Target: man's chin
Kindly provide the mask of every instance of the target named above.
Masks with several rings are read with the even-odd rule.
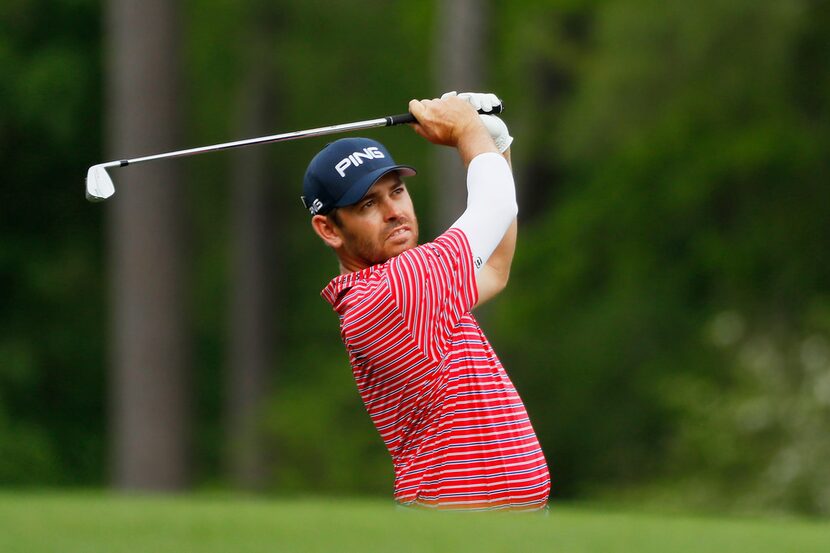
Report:
[[[394,246],[401,249],[401,251],[407,250],[417,246],[417,235],[409,231],[404,237],[397,241],[393,242]]]
[[[394,257],[404,252],[417,246],[417,240],[414,238],[410,238],[402,242],[397,243],[389,244],[386,250],[387,255],[387,259]]]

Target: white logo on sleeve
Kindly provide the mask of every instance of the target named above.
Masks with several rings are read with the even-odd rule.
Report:
[[[376,147],[367,147],[361,152],[354,152],[341,160],[336,164],[335,168],[341,177],[345,177],[346,168],[359,166],[364,163],[363,159],[368,160],[385,158],[385,154]]]
[[[473,260],[476,270],[480,269],[483,265],[483,261],[481,257],[477,256],[475,256]]]

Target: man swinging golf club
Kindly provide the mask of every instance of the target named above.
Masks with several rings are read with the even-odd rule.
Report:
[[[449,93],[436,100],[410,101],[409,110],[415,117],[414,130],[432,143],[456,148],[467,169],[468,206],[453,225],[434,241],[418,246],[418,224],[404,178],[416,174],[410,166],[396,164],[384,146],[367,138],[345,138],[329,144],[310,161],[303,183],[303,203],[310,212],[313,229],[337,255],[341,272],[321,293],[339,315],[341,332],[361,397],[394,462],[394,498],[401,505],[470,510],[535,510],[545,508],[551,486],[546,461],[522,402],[495,353],[470,311],[498,294],[506,285],[515,247],[517,207],[512,173],[507,159],[512,138],[500,118],[475,112],[501,103],[493,94]]]

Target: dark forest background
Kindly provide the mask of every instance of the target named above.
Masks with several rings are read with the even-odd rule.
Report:
[[[307,161],[330,136],[110,171],[118,193],[104,204],[87,203],[82,192],[86,169],[102,161],[400,113],[411,98],[435,97],[447,90],[494,91],[504,99],[520,199],[520,237],[510,287],[478,316],[528,407],[551,467],[555,500],[577,498],[629,500],[690,508],[830,513],[830,80],[830,3],[820,0],[612,0],[380,2],[268,1],[4,0],[0,9],[0,487],[105,487],[146,490],[235,488],[283,494],[391,494],[391,463],[356,393],[333,313],[318,293],[338,270],[335,259],[312,233],[298,197]],[[437,150],[405,127],[366,132],[421,172],[410,182],[426,239],[438,234],[463,206],[463,174],[452,153]]]

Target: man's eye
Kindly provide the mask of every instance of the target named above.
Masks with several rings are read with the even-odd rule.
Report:
[[[371,206],[374,202],[371,200],[368,201],[362,204],[361,209],[365,209]]]
[[[393,192],[396,194],[399,194],[403,192],[404,191],[404,187],[400,186],[402,187],[399,187],[395,188]]]

